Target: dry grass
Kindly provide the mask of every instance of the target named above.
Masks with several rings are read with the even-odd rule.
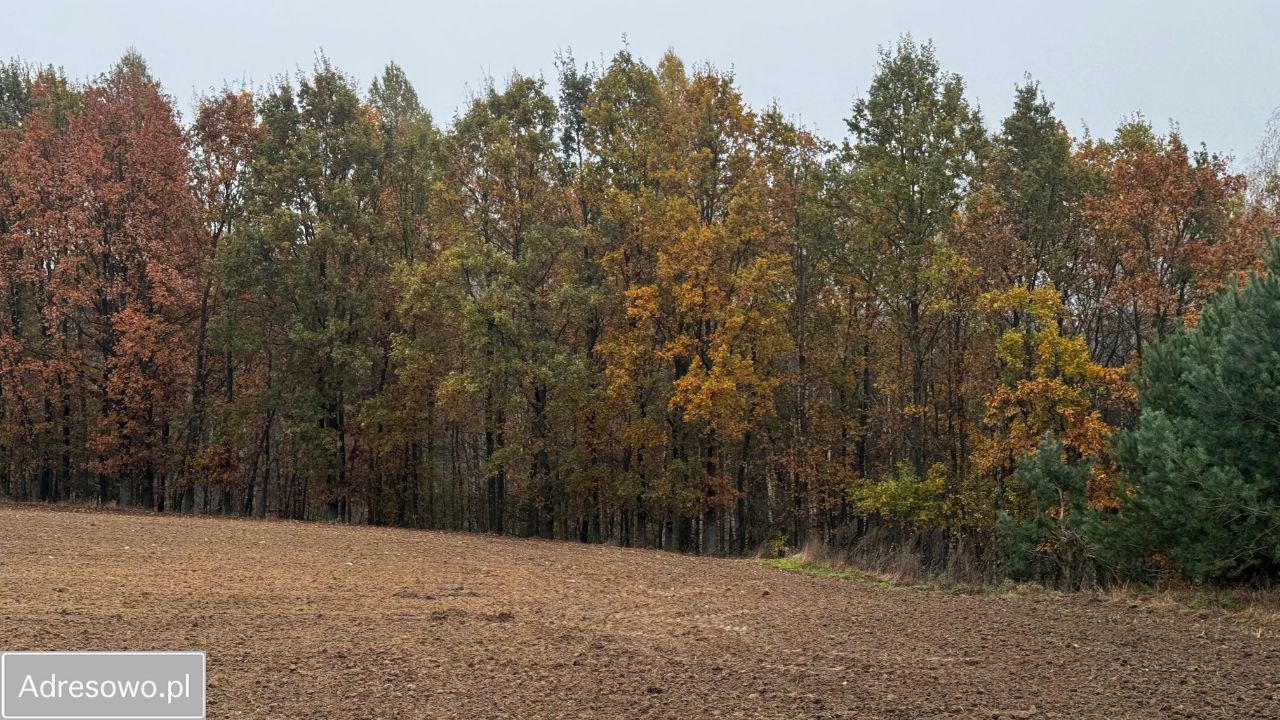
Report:
[[[1280,638],[1280,588],[1261,589],[1242,587],[1208,587],[1189,585],[1155,587],[1127,584],[1092,593],[1091,597],[1106,604],[1131,609],[1143,609],[1153,612],[1187,615],[1202,619],[1219,619],[1246,627],[1259,638]]]
[[[1192,617],[1203,620],[1221,620],[1243,627],[1258,638],[1280,638],[1280,586],[1264,589],[1236,586],[1200,586],[1189,583],[1165,581],[1156,586],[1128,583],[1112,585],[1107,588],[1073,593],[1056,590],[1034,583],[1017,583],[996,577],[992,568],[977,573],[971,565],[959,564],[940,573],[929,571],[920,560],[917,549],[908,544],[884,543],[882,538],[869,535],[850,551],[813,541],[786,557],[760,560],[765,564],[786,570],[862,581],[883,588],[929,588],[995,595],[1030,596],[1097,603],[1116,608]]]
[[[940,530],[920,530],[875,523],[853,538],[834,537],[831,543],[811,539],[796,551],[785,556],[801,564],[822,568],[857,571],[882,582],[900,586],[922,586],[979,591],[1003,583],[1003,572],[991,542],[981,539],[946,533]]]

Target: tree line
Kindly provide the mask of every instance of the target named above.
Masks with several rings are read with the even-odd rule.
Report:
[[[393,63],[365,89],[326,60],[258,90],[230,88],[200,98],[188,123],[136,53],[91,82],[14,61],[0,73],[0,493],[13,498],[493,532],[721,554],[862,535],[878,524],[941,535],[945,552],[968,538],[1032,532],[1036,556],[1075,518],[1123,516],[1127,498],[1154,494],[1115,448],[1139,422],[1140,367],[1200,319],[1207,297],[1247,281],[1277,221],[1275,188],[1251,187],[1226,159],[1134,116],[1108,138],[1072,138],[1035,81],[1016,87],[1012,112],[992,129],[965,96],[963,79],[940,68],[932,46],[903,39],[882,52],[870,89],[853,103],[845,139],[831,143],[793,122],[779,106],[748,108],[730,73],[668,54],[652,67],[625,50],[599,65],[558,57],[556,82],[519,74],[484,88],[446,124],[425,111],[405,73]],[[1041,501],[1026,468],[1037,461],[1070,486],[1079,488],[1079,510]],[[1273,420],[1259,420],[1262,439],[1278,439]]]

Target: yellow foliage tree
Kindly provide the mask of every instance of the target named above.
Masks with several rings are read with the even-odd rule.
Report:
[[[1059,437],[1070,459],[1103,459],[1113,428],[1102,418],[1101,403],[1124,397],[1123,368],[1108,368],[1091,360],[1083,336],[1063,336],[1059,329],[1066,315],[1059,293],[1051,284],[1034,290],[1019,287],[983,294],[980,305],[1009,324],[996,342],[995,355],[999,367],[998,382],[985,399],[985,431],[971,455],[975,473],[995,479],[998,493],[1006,495],[1005,480],[1011,475],[1019,458],[1033,452],[1042,438],[1049,432]],[[1104,466],[1095,464],[1089,486],[1089,499],[1096,504],[1109,503],[1110,488]]]

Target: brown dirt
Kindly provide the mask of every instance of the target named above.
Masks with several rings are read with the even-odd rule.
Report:
[[[934,590],[887,589],[856,581],[787,572],[748,561],[686,557],[658,552],[458,534],[271,522],[75,512],[0,506],[0,650],[206,650],[209,718],[699,717],[1018,718],[1280,718],[1280,642],[1274,633],[1221,620],[1121,608],[1085,597],[953,594]]]

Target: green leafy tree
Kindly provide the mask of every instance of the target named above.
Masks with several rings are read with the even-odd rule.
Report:
[[[1031,291],[1052,282],[1066,302],[1078,286],[1078,263],[1073,263],[1083,236],[1083,200],[1091,178],[1073,154],[1073,142],[1062,122],[1053,114],[1053,106],[1042,94],[1038,83],[1027,80],[1015,93],[1013,110],[994,137],[990,155],[968,200],[965,224],[974,236],[967,249],[984,273],[984,281],[1000,288],[1021,286]]]
[[[552,501],[548,414],[552,393],[564,370],[564,355],[557,341],[566,331],[563,288],[570,283],[568,229],[571,225],[565,194],[559,191],[556,128],[559,111],[539,79],[516,76],[502,90],[492,87],[473,103],[446,140],[446,171],[452,184],[451,209],[460,220],[437,262],[437,270],[450,288],[448,306],[457,318],[461,349],[467,359],[442,380],[442,393],[460,417],[469,417],[479,408],[478,426],[484,437],[485,528],[498,533],[508,526],[508,480],[523,480],[521,493],[533,531],[540,525],[537,509]]]
[[[905,454],[916,476],[925,476],[929,456],[926,418],[931,401],[930,361],[944,329],[952,282],[961,265],[946,236],[965,197],[965,191],[986,140],[979,115],[965,100],[963,80],[941,69],[931,44],[917,45],[908,36],[893,49],[883,51],[877,73],[865,98],[857,100],[847,123],[852,136],[843,153],[844,170],[839,180],[844,207],[851,216],[848,265],[859,290],[870,295],[877,312],[889,325],[905,377],[886,379],[905,427]]]
[[[379,196],[380,141],[374,115],[361,100],[350,79],[321,58],[313,74],[294,83],[283,81],[260,101],[261,132],[251,174],[245,232],[227,239],[219,249],[219,263],[228,292],[236,296],[237,330],[247,362],[270,368],[255,397],[242,400],[269,404],[283,424],[295,465],[287,514],[304,517],[313,498],[326,503],[330,517],[350,519],[357,486],[354,470],[352,410],[369,394],[377,345],[370,339],[377,323],[374,290],[391,271],[377,247],[376,209]]]
[[[369,335],[373,348],[372,394],[358,408],[359,431],[366,450],[363,468],[370,524],[388,522],[419,527],[432,525],[436,515],[439,480],[433,460],[439,438],[435,398],[435,381],[440,371],[435,359],[448,345],[434,317],[409,317],[398,312],[411,287],[404,282],[375,282],[371,290],[373,304]],[[397,281],[411,277],[410,267],[430,263],[438,256],[442,231],[436,188],[440,178],[441,135],[401,67],[391,62],[369,88],[369,106],[377,124],[379,149],[370,258],[376,268],[392,270]]]

